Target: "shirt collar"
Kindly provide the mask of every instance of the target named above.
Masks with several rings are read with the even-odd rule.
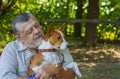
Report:
[[[28,48],[24,45],[26,44],[24,44],[19,41],[18,40],[18,44],[19,46],[18,51],[22,51],[27,49]]]

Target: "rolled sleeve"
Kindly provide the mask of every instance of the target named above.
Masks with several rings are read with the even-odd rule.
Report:
[[[79,68],[76,62],[74,62],[72,57],[69,51],[70,50],[64,50],[65,63],[62,65],[67,68],[72,68],[75,73],[77,77],[81,77],[82,76],[80,72]]]

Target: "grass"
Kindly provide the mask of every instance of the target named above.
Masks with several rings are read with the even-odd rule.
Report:
[[[109,44],[100,44],[96,47],[95,48],[89,47],[90,48],[86,47],[82,47],[81,49],[80,44],[80,40],[73,39],[68,41],[71,43],[72,47],[71,46],[70,51],[74,59],[78,64],[79,67],[82,74],[82,77],[78,79],[120,79],[120,47],[119,45]]]

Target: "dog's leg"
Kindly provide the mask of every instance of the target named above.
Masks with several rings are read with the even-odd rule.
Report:
[[[34,74],[34,72],[29,66],[28,68],[27,77],[32,76],[30,75]]]
[[[36,54],[35,55],[31,57],[29,67],[28,65],[28,70],[27,75],[28,77],[34,73],[36,73],[31,69],[35,66],[40,66],[41,62],[42,64],[43,58],[42,54],[38,53]]]

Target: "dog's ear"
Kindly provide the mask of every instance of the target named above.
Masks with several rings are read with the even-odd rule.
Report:
[[[53,32],[55,30],[54,25],[55,24],[51,23],[49,28],[48,31],[49,32]]]
[[[48,29],[46,35],[45,33],[44,40],[46,40],[47,41],[52,34],[53,34],[55,29],[54,30],[54,26],[53,23],[51,23]]]
[[[54,32],[54,27],[53,23],[51,23],[48,29],[47,34],[50,35]]]
[[[64,31],[66,23],[63,23],[61,27],[60,26],[58,30],[63,31]]]

